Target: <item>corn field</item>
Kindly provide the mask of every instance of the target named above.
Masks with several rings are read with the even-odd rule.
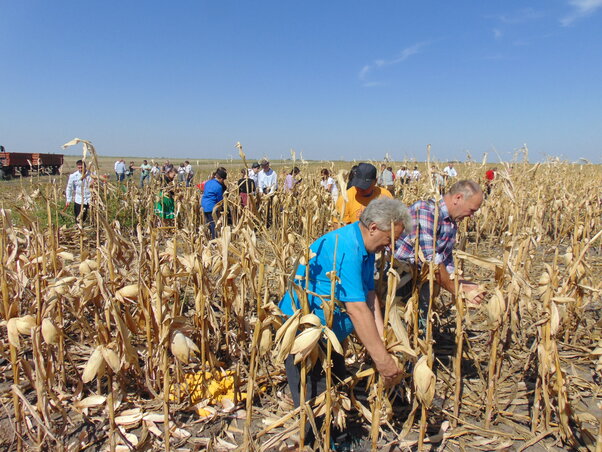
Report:
[[[0,208],[0,329],[0,447],[4,450],[154,450],[269,451],[292,450],[318,415],[327,419],[317,436],[323,450],[329,450],[331,424],[361,439],[355,450],[602,450],[602,167],[553,161],[540,164],[501,163],[493,188],[476,216],[461,223],[455,253],[456,269],[488,290],[488,300],[480,306],[467,305],[462,297],[439,296],[430,300],[426,335],[418,335],[416,297],[403,305],[395,295],[399,266],[385,270],[389,255],[381,255],[376,285],[385,311],[385,342],[407,372],[397,386],[385,389],[360,342],[352,338],[342,345],[309,313],[300,312],[285,320],[276,304],[290,287],[296,264],[308,259],[308,245],[330,229],[335,204],[319,183],[319,165],[296,161],[304,177],[294,193],[279,192],[244,209],[232,180],[217,224],[218,238],[210,240],[199,209],[199,189],[175,186],[176,218],[172,223],[160,222],[152,211],[158,188],[95,183],[88,222],[61,225],[65,179],[49,178],[23,184]],[[283,360],[291,352],[307,367],[334,348],[344,353],[350,374],[343,384],[329,384],[330,390],[295,410],[286,385]],[[427,174],[420,182],[395,187],[405,205],[437,195]],[[462,177],[481,181],[488,165],[472,162],[457,165]],[[98,166],[94,147],[83,141],[85,160],[93,172]],[[272,225],[266,228],[267,209],[272,211]],[[242,152],[238,168],[248,165]]]

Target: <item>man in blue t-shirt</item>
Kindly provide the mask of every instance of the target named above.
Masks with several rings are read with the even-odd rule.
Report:
[[[203,209],[205,221],[209,228],[210,234],[212,239],[216,239],[215,220],[213,217],[213,210],[217,204],[223,200],[224,192],[224,182],[227,177],[227,171],[223,168],[219,168],[214,172],[214,177],[205,183],[203,195],[201,199],[201,208]]]
[[[412,221],[407,209],[398,199],[381,198],[372,201],[361,214],[360,221],[330,232],[316,240],[309,248],[314,255],[309,261],[309,281],[307,288],[309,310],[319,317],[322,324],[326,324],[322,303],[331,297],[331,281],[327,274],[336,268],[337,280],[334,291],[335,296],[332,329],[340,342],[354,331],[366,348],[376,367],[385,380],[385,384],[390,384],[402,372],[386,349],[383,339],[383,320],[379,301],[374,290],[374,265],[375,253],[380,252],[391,243],[391,232],[396,240],[404,229],[412,230]],[[308,384],[306,395],[308,401],[325,390],[325,376],[321,364],[316,363],[307,378]],[[300,373],[299,366],[294,364],[294,356],[290,354],[285,363],[288,381],[295,406],[299,406]],[[296,293],[287,292],[278,305],[285,315],[291,316],[301,305]],[[344,379],[345,367],[343,356],[333,351],[332,356],[333,373],[337,379]],[[305,289],[306,265],[298,265],[295,278],[296,283]],[[336,254],[336,267],[332,260]],[[394,230],[390,230],[393,222]]]

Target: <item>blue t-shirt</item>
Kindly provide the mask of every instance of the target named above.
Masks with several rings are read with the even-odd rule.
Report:
[[[335,286],[335,299],[344,303],[353,302],[366,302],[369,291],[374,290],[374,267],[375,255],[366,250],[359,226],[359,221],[328,233],[318,239],[310,246],[310,250],[316,254],[310,261],[309,274],[309,291],[322,296],[326,299],[330,298],[331,288],[331,281],[325,273],[332,272],[336,238],[338,235],[338,241],[336,249],[336,269],[337,275],[340,279]],[[351,320],[335,301],[335,306],[332,329],[339,341],[343,341],[354,329]],[[279,307],[284,314],[290,316],[301,306],[296,293],[292,290],[294,300],[288,291],[279,303]],[[319,317],[323,325],[326,325],[321,298],[308,293],[309,310]],[[296,279],[300,276],[305,276],[306,265],[299,265],[296,272],[295,282],[305,289],[305,282]]]
[[[223,199],[223,188],[221,184],[215,179],[211,179],[205,183],[203,195],[201,201],[201,206],[204,212],[212,212],[215,205]]]

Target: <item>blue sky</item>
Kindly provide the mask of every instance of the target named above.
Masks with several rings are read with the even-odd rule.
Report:
[[[428,143],[436,160],[465,159],[468,151],[478,161],[486,151],[490,160],[508,159],[526,142],[532,162],[550,155],[573,161],[580,157],[602,163],[602,0],[488,1],[219,1],[84,1],[0,0],[0,144],[13,151],[52,152],[74,137],[92,140],[101,155],[208,158],[223,159],[237,156],[236,141],[240,141],[249,157],[288,158],[292,149],[307,159],[381,159],[387,153],[396,160],[412,158],[425,161]]]

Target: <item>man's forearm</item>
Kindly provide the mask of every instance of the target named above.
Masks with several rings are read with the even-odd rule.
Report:
[[[382,313],[380,303],[375,291],[370,291],[368,294],[368,306],[372,311],[379,337],[384,338],[384,329]]]
[[[354,326],[356,334],[364,345],[373,360],[378,367],[384,363],[389,359],[391,359],[379,334],[375,320],[375,315],[365,302],[351,302],[346,304],[347,312]]]
[[[450,275],[446,268],[444,264],[440,263],[436,271],[436,275],[438,284],[449,292],[453,295],[456,295],[455,289],[455,285],[454,281],[450,277]]]

